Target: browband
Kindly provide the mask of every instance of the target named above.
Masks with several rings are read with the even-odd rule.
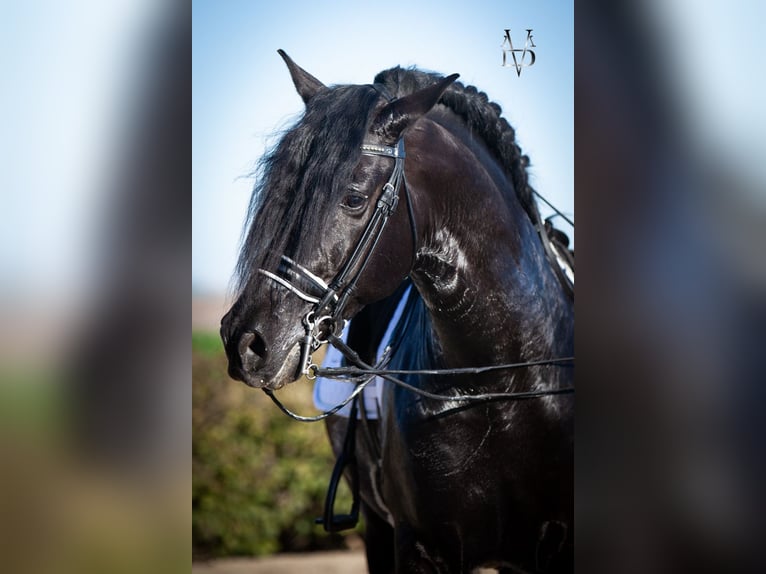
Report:
[[[371,144],[363,144],[360,148],[363,154],[372,155],[377,155],[387,157],[391,157],[396,159],[405,157],[403,142],[401,139],[396,147]]]

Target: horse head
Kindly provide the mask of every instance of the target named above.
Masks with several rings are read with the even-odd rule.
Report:
[[[307,357],[326,337],[366,305],[392,294],[411,270],[417,242],[415,212],[406,191],[403,172],[405,133],[432,108],[457,75],[453,75],[394,101],[379,87],[372,85],[327,87],[281,52],[296,89],[305,104],[304,114],[262,161],[260,179],[253,194],[247,231],[238,262],[238,297],[222,320],[221,332],[229,362],[229,375],[251,386],[276,389],[301,377],[307,366]]]

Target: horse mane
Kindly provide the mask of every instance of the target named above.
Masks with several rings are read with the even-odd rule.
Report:
[[[241,294],[247,287],[250,274],[257,268],[275,269],[283,253],[297,261],[308,260],[314,242],[308,239],[322,234],[323,216],[329,205],[337,203],[346,189],[361,155],[360,148],[373,120],[372,113],[381,94],[373,85],[341,85],[322,90],[309,100],[303,114],[292,127],[288,128],[274,148],[262,158],[255,173],[256,181],[251,198],[245,225],[246,230],[236,268],[237,286]],[[529,159],[517,145],[514,128],[501,116],[502,108],[476,88],[455,81],[438,100],[464,121],[468,128],[479,135],[510,178],[518,200],[533,223],[539,223],[541,218],[527,174]],[[437,82],[442,76],[412,68],[395,67],[379,73],[374,81],[395,97],[402,97]]]

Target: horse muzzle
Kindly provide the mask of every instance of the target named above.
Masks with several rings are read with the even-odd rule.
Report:
[[[257,331],[246,331],[241,334],[238,341],[233,342],[232,346],[237,348],[232,352],[227,352],[229,359],[228,373],[233,379],[242,381],[251,386],[258,387],[264,386],[266,381],[259,374],[267,363],[269,348],[263,336]]]
[[[275,390],[299,378],[301,349],[300,339],[295,339],[293,343],[283,344],[270,340],[264,329],[253,328],[232,330],[225,319],[220,330],[228,361],[228,373],[230,377],[255,388],[266,388]]]

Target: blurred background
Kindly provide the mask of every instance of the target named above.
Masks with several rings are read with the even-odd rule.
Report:
[[[757,2],[576,2],[574,72],[565,10],[529,0],[489,3],[469,9],[463,4],[387,3],[371,15],[358,5],[283,2],[273,9],[243,2],[121,1],[31,2],[2,4],[0,55],[3,70],[0,209],[0,550],[3,572],[166,572],[188,568],[191,556],[271,552],[293,545],[316,547],[348,541],[320,542],[287,515],[313,516],[324,430],[290,425],[292,437],[251,392],[226,379],[214,328],[225,301],[256,160],[302,107],[274,50],[282,48],[324,83],[362,83],[387,66],[415,64],[444,73],[456,72],[500,103],[530,158],[535,187],[568,213],[579,212],[577,492],[578,566],[590,572],[758,571],[764,525],[763,384],[766,199],[762,4]],[[537,62],[521,74],[500,66],[503,29],[534,28]],[[299,480],[302,494],[287,503],[273,492]],[[247,509],[253,496],[265,498],[262,515]],[[278,464],[289,453],[307,465]],[[253,528],[271,528],[271,534],[252,536]]]
[[[36,0],[26,3],[3,2],[0,21],[0,54],[3,68],[1,158],[0,293],[0,552],[3,572],[166,572],[188,565],[191,553],[189,536],[191,363],[188,340],[191,101],[191,11],[185,2],[120,1],[60,3]]]
[[[757,22],[765,15],[761,2],[712,2],[699,5],[677,0],[670,2],[577,2],[576,11],[575,139],[578,263],[580,275],[577,309],[577,434],[576,479],[578,567],[590,572],[729,572],[762,571],[764,459],[762,455],[764,379],[766,261],[763,257],[766,207],[763,153],[765,141],[764,76],[759,72],[764,48]]]

